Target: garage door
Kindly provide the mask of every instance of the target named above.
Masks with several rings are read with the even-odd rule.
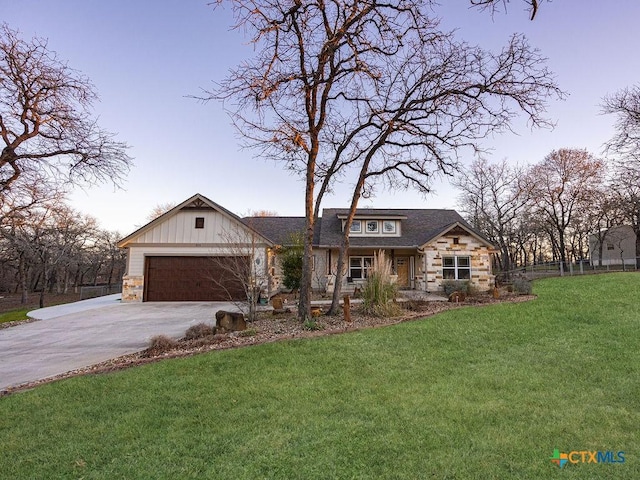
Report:
[[[246,299],[243,287],[243,283],[238,277],[237,272],[247,272],[248,257],[146,257],[145,270],[145,284],[144,301],[219,301],[242,300]]]

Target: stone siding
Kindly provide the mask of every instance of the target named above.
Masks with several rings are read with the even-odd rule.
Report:
[[[134,276],[126,275],[123,277],[122,298],[122,303],[134,303],[143,301],[144,283],[144,276]]]
[[[424,246],[426,278],[426,291],[435,292],[442,291],[443,275],[443,256],[469,256],[471,260],[471,286],[480,291],[488,291],[494,284],[494,276],[492,272],[492,253],[495,251],[471,235],[442,236],[434,242]],[[458,239],[458,243],[454,243],[454,238]]]

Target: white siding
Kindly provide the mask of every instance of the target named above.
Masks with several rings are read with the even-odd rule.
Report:
[[[179,212],[137,237],[132,243],[163,244],[179,244],[226,243],[230,241],[229,237],[234,236],[240,228],[244,231],[245,227],[216,211],[184,210]],[[195,229],[195,217],[204,217],[204,229]]]

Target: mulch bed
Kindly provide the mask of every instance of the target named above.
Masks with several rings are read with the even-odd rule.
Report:
[[[509,302],[522,302],[534,299],[535,295],[517,295],[505,293],[498,300],[486,295],[471,296],[459,304],[444,302],[408,301],[403,304],[401,316],[388,318],[363,315],[356,306],[352,307],[351,322],[345,322],[343,316],[319,316],[311,323],[304,324],[298,321],[295,315],[295,309],[290,313],[274,315],[270,311],[260,312],[257,320],[247,324],[247,330],[209,336],[192,340],[181,339],[175,347],[167,351],[161,352],[147,350],[127,355],[44,379],[10,387],[0,392],[0,397],[55,381],[80,375],[107,373],[172,358],[186,357],[215,350],[224,350],[290,339],[307,338],[337,334],[368,328],[382,327],[431,316],[447,310],[469,306],[475,306]],[[13,324],[20,324],[26,322],[9,322]]]

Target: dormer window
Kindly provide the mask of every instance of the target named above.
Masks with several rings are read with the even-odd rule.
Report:
[[[401,234],[402,225],[401,221],[407,218],[405,216],[395,215],[384,216],[373,211],[370,215],[359,214],[357,218],[353,219],[348,231],[350,236],[359,237],[380,237],[384,236],[391,237],[399,237]],[[347,215],[337,215],[342,222],[342,231],[346,231],[346,224],[348,217]]]

